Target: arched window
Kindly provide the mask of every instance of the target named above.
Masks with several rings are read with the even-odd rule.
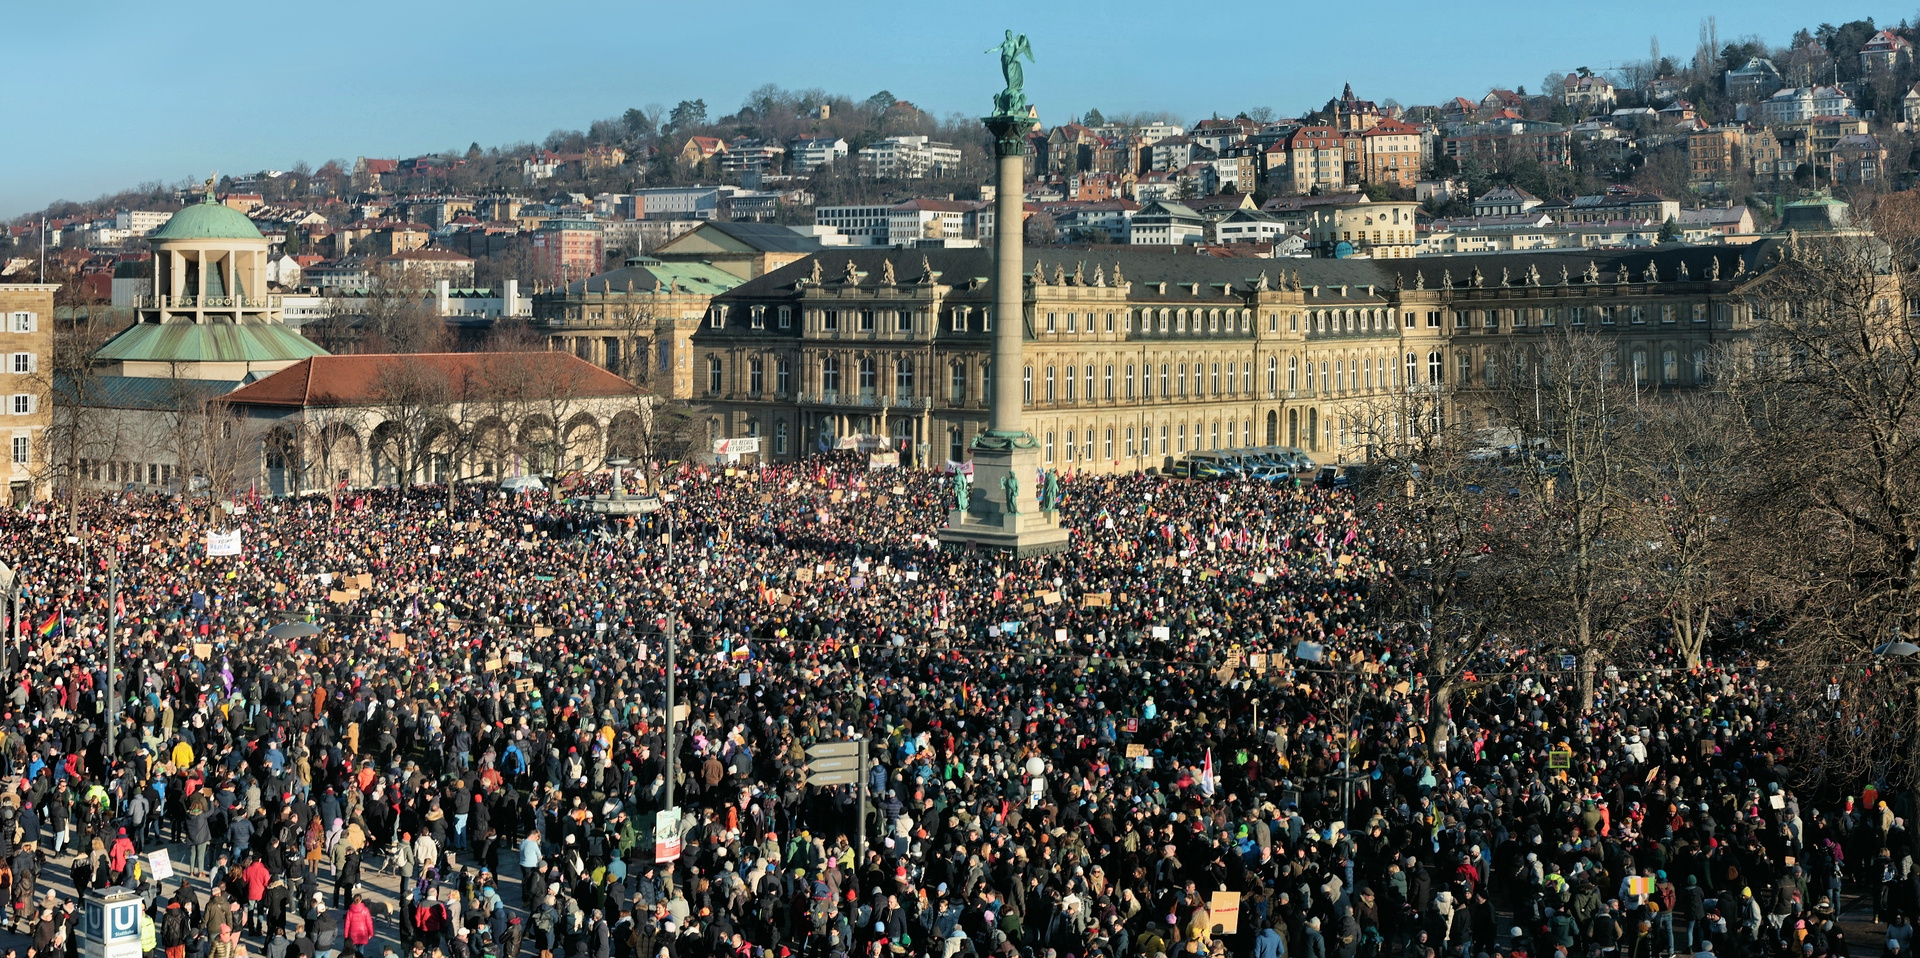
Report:
[[[1169,382],[1169,364],[1163,362],[1160,366],[1160,378],[1161,394],[1163,398],[1171,398],[1172,394]],[[1184,368],[1181,375],[1184,381]]]
[[[1092,461],[1093,457],[1094,441],[1094,429],[1088,428],[1083,432],[1082,449],[1082,453],[1081,457],[1083,461]]]
[[[952,363],[950,367],[950,374],[949,401],[957,406],[965,401],[966,373],[964,365],[960,363]]]
[[[1178,393],[1182,396],[1186,396],[1186,387],[1187,363],[1181,363],[1178,368],[1179,376],[1177,383]]]
[[[1470,386],[1472,374],[1472,358],[1469,352],[1461,351],[1456,354],[1456,383],[1463,387]]]
[[[1441,385],[1444,380],[1444,367],[1443,360],[1440,350],[1431,350],[1428,359],[1428,385]]]
[[[896,363],[896,372],[895,395],[900,398],[912,398],[914,394],[914,372],[912,360],[902,358]]]
[[[1056,402],[1056,367],[1050,365],[1046,368],[1045,379],[1045,401],[1050,404]]]
[[[1415,353],[1410,352],[1405,355],[1405,374],[1404,383],[1410,386],[1418,382],[1417,367],[1417,357]]]
[[[1095,370],[1093,365],[1090,363],[1084,367],[1083,374],[1084,395],[1089,403],[1095,399],[1094,380]]]
[[[749,392],[756,397],[764,391],[764,361],[759,358],[749,360]]]
[[[1197,398],[1202,395],[1202,364],[1196,362],[1193,366],[1193,395]]]
[[[1336,392],[1341,392],[1345,391],[1346,387],[1343,361],[1335,361],[1333,365],[1334,373],[1334,388]]]
[[[1176,449],[1177,454],[1185,454],[1187,450],[1186,425],[1182,423],[1177,426],[1176,433],[1177,442]]]
[[[1668,384],[1677,384],[1680,380],[1677,350],[1667,348],[1662,355],[1663,383]]]
[[[1267,389],[1270,399],[1277,395],[1278,387],[1278,367],[1277,358],[1269,356],[1267,367]]]
[[[1631,354],[1631,370],[1633,378],[1633,383],[1636,387],[1647,384],[1647,355],[1644,349],[1634,349]]]
[[[1131,459],[1136,457],[1138,453],[1136,442],[1137,442],[1136,427],[1129,426],[1126,430],[1125,439],[1125,445],[1124,449],[1126,458]]]
[[[1216,362],[1212,364],[1210,384],[1211,388],[1210,395],[1217,396],[1221,395],[1220,364]]]
[[[1110,427],[1105,430],[1103,441],[1103,459],[1110,460],[1114,460],[1114,430]]]
[[[1707,351],[1703,349],[1696,349],[1692,355],[1692,379],[1695,384],[1706,384],[1709,379]]]

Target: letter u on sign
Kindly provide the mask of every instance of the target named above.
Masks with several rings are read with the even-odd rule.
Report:
[[[106,905],[106,929],[105,938],[108,942],[139,937],[139,928],[140,900],[136,898],[128,901],[111,902]]]

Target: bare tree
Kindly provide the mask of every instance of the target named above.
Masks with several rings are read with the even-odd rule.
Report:
[[[395,483],[403,487],[411,484],[417,477],[424,452],[424,441],[434,423],[445,415],[453,387],[443,364],[429,362],[387,362],[376,377],[373,409],[383,421],[370,438],[369,453],[391,464]]]
[[[1790,599],[1794,632],[1843,648],[1870,647],[1896,627],[1910,636],[1920,624],[1920,322],[1899,287],[1915,280],[1915,250],[1920,247],[1920,217],[1888,203],[1874,224],[1879,233],[1791,240],[1774,247],[1772,265],[1751,295],[1764,319],[1729,387],[1743,414],[1755,423],[1761,443],[1789,442],[1790,455],[1769,457],[1766,482],[1753,505],[1796,530],[1779,579],[1768,585]]]
[[[1620,459],[1628,425],[1621,413],[1632,409],[1633,395],[1619,384],[1618,344],[1572,327],[1558,327],[1524,345],[1513,345],[1495,360],[1512,371],[1486,392],[1494,421],[1518,444],[1528,463],[1517,474],[1526,507],[1540,516],[1528,551],[1536,570],[1522,579],[1533,591],[1528,598],[1548,635],[1560,635],[1579,660],[1582,707],[1592,707],[1594,675],[1624,608],[1617,579],[1620,563],[1618,535],[1624,522],[1625,500]]]
[[[1496,634],[1521,620],[1515,602],[1516,538],[1526,533],[1531,520],[1519,498],[1508,495],[1495,467],[1477,454],[1472,429],[1441,414],[1443,396],[1416,388],[1366,410],[1361,433],[1372,451],[1373,477],[1361,493],[1362,501],[1383,527],[1398,530],[1386,557],[1392,572],[1378,581],[1376,592],[1393,627],[1418,639],[1408,642],[1418,657],[1414,670],[1424,677],[1429,696],[1428,742],[1439,748],[1446,742],[1450,708],[1469,670],[1483,666],[1482,654]]]
[[[1628,574],[1649,602],[1641,612],[1662,627],[1689,668],[1698,667],[1715,611],[1725,615],[1744,583],[1739,540],[1734,518],[1740,508],[1743,469],[1759,451],[1745,422],[1721,394],[1707,393],[1673,397],[1647,404],[1633,442],[1623,451],[1633,494],[1626,519]]]
[[[83,310],[72,319],[55,323],[49,363],[32,374],[53,403],[48,426],[41,435],[41,480],[56,489],[65,490],[69,534],[77,535],[80,503],[91,464],[114,461],[123,448],[122,419],[100,409],[107,389],[93,356],[122,326],[97,317],[98,310]]]

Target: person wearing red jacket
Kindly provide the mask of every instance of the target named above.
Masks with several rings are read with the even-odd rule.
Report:
[[[372,914],[361,895],[355,895],[345,915],[343,932],[346,939],[364,954],[366,946],[376,935]]]

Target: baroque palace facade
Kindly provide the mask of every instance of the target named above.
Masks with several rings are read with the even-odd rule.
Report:
[[[1704,381],[1710,350],[1752,329],[1742,292],[1754,279],[1762,247],[1708,247],[1447,257],[1415,260],[1219,259],[1172,252],[1040,249],[1025,272],[1025,347],[1021,378],[1026,428],[1040,441],[1043,464],[1063,470],[1113,472],[1165,467],[1194,452],[1254,446],[1299,446],[1325,463],[1366,458],[1363,418],[1414,394],[1446,416],[1477,416],[1472,394],[1500,376],[1496,356],[1561,324],[1600,331],[1621,343],[1616,373],[1650,390],[1690,388]],[[716,296],[692,342],[694,404],[705,412],[711,438],[760,437],[761,458],[787,461],[857,435],[887,435],[910,461],[963,460],[973,436],[987,428],[993,323],[989,250],[826,250]]]

